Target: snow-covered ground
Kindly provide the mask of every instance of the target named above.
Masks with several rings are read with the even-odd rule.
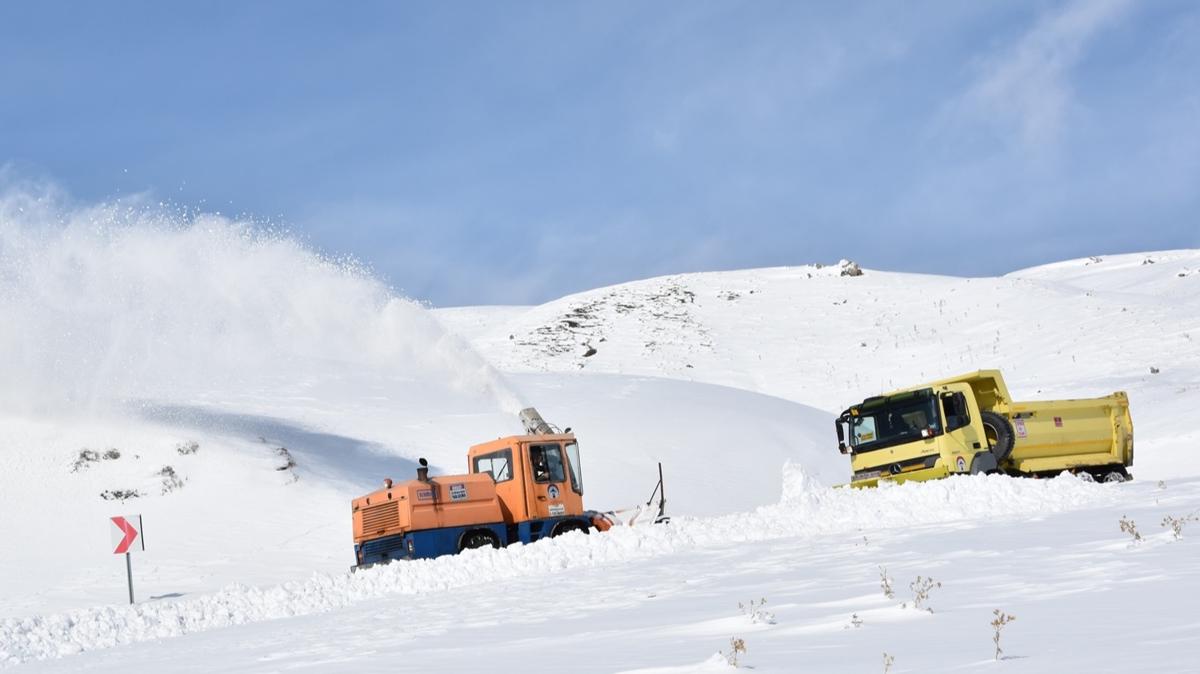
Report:
[[[1,633],[13,659],[54,654],[65,658],[31,663],[29,671],[352,671],[403,670],[477,671],[481,656],[501,671],[524,671],[532,657],[567,658],[572,671],[702,671],[720,649],[729,654],[731,638],[743,639],[747,650],[740,661],[760,671],[882,671],[883,652],[896,657],[895,671],[951,671],[993,664],[1017,671],[1193,671],[1200,630],[1191,610],[1200,581],[1195,534],[1177,540],[1156,521],[1200,506],[1200,480],[1098,486],[1069,477],[1037,482],[998,478],[966,478],[866,492],[810,488],[792,475],[784,502],[749,513],[610,532],[604,536],[572,535],[538,544],[376,569],[359,574],[317,575],[305,581],[267,588],[235,587],[199,597],[7,621]],[[1003,661],[995,663],[990,622],[996,608],[1018,618],[1002,632]],[[919,577],[933,582],[920,609],[913,606]],[[1141,543],[1118,530],[1123,517],[1144,531]],[[886,576],[894,596],[881,588]]]
[[[844,277],[840,264],[683,275],[599,289],[536,306],[429,309],[396,295],[359,269],[314,255],[293,241],[214,216],[189,220],[111,206],[77,209],[19,194],[0,199],[0,504],[0,663],[37,671],[478,670],[481,655],[502,672],[553,662],[572,671],[723,671],[713,654],[744,638],[740,662],[765,671],[884,671],[883,652],[896,657],[890,671],[948,670],[993,664],[1017,671],[1192,671],[1200,627],[1187,603],[1200,593],[1196,549],[1200,520],[1186,522],[1178,541],[1162,519],[1200,514],[1200,433],[1189,422],[1200,387],[1200,250],[1100,256],[985,278],[965,279],[880,272]],[[849,472],[832,439],[832,416],[849,403],[894,387],[984,367],[1003,368],[1017,397],[1078,397],[1128,390],[1138,437],[1133,484],[1097,485],[1066,477],[1045,481],[969,478],[867,491],[833,489]],[[423,455],[441,472],[462,471],[469,444],[520,431],[514,412],[527,403],[580,436],[590,507],[613,508],[645,502],[663,462],[673,522],[352,573],[349,499],[375,487],[383,477],[406,478]],[[133,557],[138,605],[125,607],[124,562],[109,549],[109,515],[143,514],[148,550]],[[1001,635],[1007,660],[993,660],[992,609],[1018,616]],[[928,612],[910,608],[915,577],[934,578]],[[775,621],[751,620],[737,606],[765,598]],[[1144,536],[1137,544],[1117,523],[1127,516]],[[894,598],[880,591],[880,566],[893,580]]]

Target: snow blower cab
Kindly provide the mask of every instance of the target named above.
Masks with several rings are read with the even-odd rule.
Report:
[[[469,470],[473,474],[487,474],[492,477],[506,522],[534,522],[566,517],[583,517],[583,481],[578,442],[570,430],[558,434],[530,407],[520,413],[528,434],[503,438],[471,447],[468,453]]]
[[[578,442],[569,429],[559,433],[549,426],[532,407],[520,413],[527,434],[500,438],[468,449],[468,474],[431,477],[426,460],[421,459],[415,480],[397,484],[385,479],[384,488],[352,501],[356,563],[360,567],[400,559],[431,558],[479,547],[501,547],[517,542],[527,543],[573,531],[588,533],[598,514],[584,511],[582,474]]]

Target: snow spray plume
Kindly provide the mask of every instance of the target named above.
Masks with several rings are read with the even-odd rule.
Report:
[[[503,411],[515,413],[522,403],[491,367],[459,339],[448,334],[428,311],[409,299],[400,298],[354,263],[323,258],[287,235],[217,215],[176,213],[160,205],[116,202],[75,209],[50,192],[20,188],[0,193],[0,405],[32,411],[88,411],[129,400],[175,400],[213,390],[236,391],[239,385],[258,388],[276,381],[314,380],[337,367],[363,367],[387,375],[492,397]]]

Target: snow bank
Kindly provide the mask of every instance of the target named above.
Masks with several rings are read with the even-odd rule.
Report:
[[[246,382],[318,379],[333,367],[360,366],[429,383],[447,382],[459,390],[493,396],[505,411],[516,411],[521,403],[489,365],[417,303],[398,296],[351,260],[335,260],[319,255],[284,233],[217,215],[174,212],[160,205],[120,202],[85,208],[72,208],[53,195],[11,191],[0,195],[0,342],[0,369],[6,376],[0,399],[8,409],[77,409],[130,399],[178,400],[215,387],[230,392]]]
[[[981,518],[1013,518],[1069,510],[1116,500],[1118,486],[1089,483],[1067,476],[1049,480],[1020,480],[997,476],[958,477],[934,482],[893,486],[874,490],[828,489],[813,485],[798,467],[786,470],[784,501],[750,512],[709,519],[681,519],[668,526],[620,527],[602,535],[573,534],[527,546],[472,551],[458,556],[394,564],[357,573],[337,575],[315,574],[308,580],[264,588],[236,586],[199,598],[126,607],[105,607],[0,621],[0,662],[10,664],[69,655],[77,652],[255,622],[328,611],[362,601],[393,595],[435,592],[462,586],[622,562],[749,541],[843,533]]]

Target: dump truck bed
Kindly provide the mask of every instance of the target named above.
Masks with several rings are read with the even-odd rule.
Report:
[[[1042,474],[1100,466],[1131,466],[1133,461],[1133,428],[1127,395],[1122,391],[1103,398],[1028,402],[1015,402],[1009,405],[1008,416],[1014,429],[1014,448],[1005,468],[1023,474]]]

